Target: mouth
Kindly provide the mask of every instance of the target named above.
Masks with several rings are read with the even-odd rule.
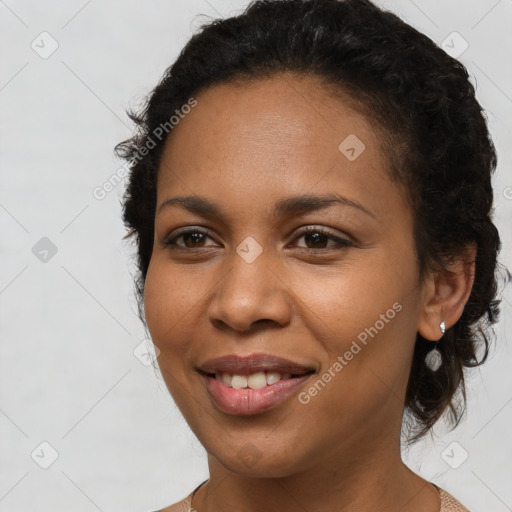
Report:
[[[218,375],[227,374],[233,376],[248,376],[263,372],[272,373],[278,373],[282,376],[294,376],[303,375],[315,370],[311,365],[304,365],[291,360],[265,353],[256,353],[252,354],[231,354],[206,361],[196,369],[202,372],[211,375]]]
[[[204,380],[207,392],[214,406],[226,414],[247,416],[257,414],[275,407],[284,402],[290,397],[315,373],[315,369],[289,360],[266,354],[239,355],[234,354],[210,360],[200,366],[197,370]]]
[[[249,388],[254,390],[261,389],[268,386],[272,386],[281,381],[300,378],[306,375],[314,374],[314,369],[308,372],[295,374],[272,371],[258,371],[251,373],[241,374],[231,374],[226,372],[208,373],[200,371],[201,374],[216,380],[222,383],[226,386],[233,389],[245,389]]]

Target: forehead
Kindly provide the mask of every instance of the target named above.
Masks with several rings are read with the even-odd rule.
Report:
[[[317,77],[284,73],[273,77],[247,82],[225,83],[208,88],[197,95],[197,106],[184,116],[168,137],[161,162],[158,187],[159,202],[170,192],[207,195],[223,193],[227,200],[235,191],[241,203],[248,200],[274,199],[286,192],[290,195],[309,192],[339,191],[347,195],[370,195],[375,204],[389,202],[389,193],[397,194],[396,185],[389,180],[387,160],[382,146],[383,142],[373,120],[354,109],[339,96],[334,96]]]

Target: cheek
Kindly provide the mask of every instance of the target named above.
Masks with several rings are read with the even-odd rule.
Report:
[[[329,369],[341,355],[343,369],[333,370],[336,375],[343,374],[348,380],[347,385],[369,383],[381,380],[381,385],[393,387],[408,371],[415,339],[415,322],[419,297],[416,287],[417,280],[414,253],[411,247],[402,247],[401,255],[394,252],[370,252],[353,264],[348,264],[335,274],[308,282],[308,294],[305,298],[310,310],[320,320],[313,323],[319,327],[314,336],[323,342]],[[350,390],[359,395],[364,388]]]
[[[144,312],[147,325],[154,340],[158,335],[160,324],[165,316],[168,305],[164,292],[164,288],[158,283],[161,282],[157,266],[152,258],[149,265],[144,286]]]
[[[171,342],[176,328],[179,328],[180,320],[184,318],[189,305],[190,295],[183,287],[184,283],[180,281],[178,272],[172,272],[156,257],[151,260],[146,277],[144,292],[144,309],[146,321],[153,340],[162,351]]]
[[[314,311],[319,321],[310,322],[320,327],[315,336],[324,345],[325,359],[321,371],[298,398],[303,412],[307,411],[315,418],[317,424],[330,425],[325,432],[325,439],[332,441],[340,431],[347,433],[347,437],[358,436],[357,431],[387,426],[395,428],[394,418],[400,417],[400,410],[410,368],[410,362],[414,345],[413,305],[414,301],[406,285],[407,279],[399,281],[391,273],[385,274],[376,265],[374,273],[347,272],[336,279],[324,280],[323,287],[315,288],[310,298],[315,304]]]
[[[375,252],[366,254],[352,263],[348,262],[336,271],[323,276],[316,276],[308,280],[307,285],[304,289],[304,300],[310,307],[322,320],[323,324],[342,339],[354,338],[366,328],[371,326],[396,303],[410,302],[412,297],[408,296],[414,282],[414,270],[413,265],[404,260],[399,263],[389,263],[389,255]],[[395,310],[391,310],[389,317],[395,314]]]
[[[161,351],[160,361],[167,361],[167,355],[170,361],[181,361],[180,357],[185,355],[191,347],[190,340],[197,336],[197,331],[205,326],[199,322],[206,322],[205,315],[197,316],[204,306],[208,296],[207,292],[211,285],[208,285],[204,272],[196,271],[192,265],[183,268],[177,265],[171,265],[165,255],[156,254],[152,257],[148,270],[144,290],[144,308],[146,321],[153,341]],[[174,358],[170,356],[181,356]]]
[[[182,393],[186,379],[185,363],[190,346],[186,322],[188,313],[192,307],[190,290],[179,276],[184,274],[173,270],[157,257],[151,260],[146,277],[144,289],[144,309],[146,321],[152,341],[159,351],[157,363],[170,394],[182,410],[187,407],[187,395]]]

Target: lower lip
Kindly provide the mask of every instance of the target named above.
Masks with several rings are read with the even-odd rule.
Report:
[[[260,389],[253,389],[249,388],[239,389],[230,388],[213,376],[201,374],[205,380],[207,389],[215,405],[222,411],[228,414],[235,415],[254,415],[270,409],[276,406],[284,401],[292,395],[313,375],[309,374],[299,377],[281,380],[274,384],[266,386]]]

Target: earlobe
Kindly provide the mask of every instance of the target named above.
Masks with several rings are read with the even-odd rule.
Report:
[[[448,263],[442,270],[432,273],[425,282],[424,299],[423,309],[419,318],[418,333],[427,340],[436,341],[442,338],[443,334],[440,324],[444,322],[445,328],[449,329],[458,321],[470,296],[474,281],[476,247],[473,243]]]

